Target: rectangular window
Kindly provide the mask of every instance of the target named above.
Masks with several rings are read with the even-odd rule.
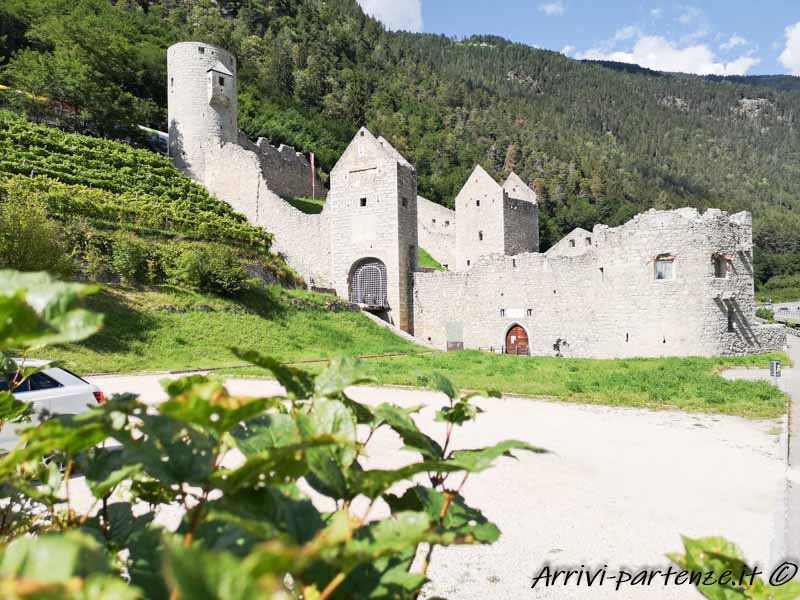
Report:
[[[585,239],[585,243],[587,246],[591,246],[592,245],[592,241],[591,237],[586,237]]]
[[[480,205],[480,200],[476,200],[476,207],[479,207]]]
[[[445,228],[446,227],[450,225],[450,222],[449,221],[445,221],[444,226],[445,224]]]
[[[576,245],[575,241],[576,240],[572,239],[568,241],[570,242],[569,243],[570,247],[575,247]]]
[[[219,84],[220,86],[224,87],[225,83],[225,79],[223,76],[219,76],[218,78]]]
[[[205,48],[201,46],[202,47],[198,47],[198,50],[200,54],[204,54],[205,52]]]
[[[402,198],[401,203],[402,207],[407,207],[407,202],[408,202],[406,198]]]
[[[500,315],[501,317],[505,317],[505,310],[506,309],[502,308],[500,310]]]
[[[436,224],[436,219],[434,219],[436,218],[432,219],[432,224]]]
[[[467,266],[470,266],[471,262],[472,261],[468,260],[466,262]]]
[[[735,332],[734,323],[734,311],[733,307],[729,305],[727,315],[727,332],[731,333]]]
[[[714,276],[717,278],[727,278],[731,269],[731,261],[727,257],[720,255],[715,255],[712,257],[714,268]]]
[[[482,231],[479,231],[478,235],[479,241],[483,241],[484,238],[483,233]]]
[[[528,308],[527,311],[527,315],[528,317],[532,317],[532,309]]]
[[[360,205],[361,207],[365,207],[367,204],[367,198],[361,198],[360,201]]]
[[[661,255],[656,258],[655,265],[655,280],[671,280],[674,276],[674,257],[667,255]]]

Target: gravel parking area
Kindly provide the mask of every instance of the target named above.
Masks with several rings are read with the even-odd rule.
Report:
[[[486,412],[456,435],[455,447],[468,448],[491,444],[507,438],[521,439],[551,450],[551,455],[520,455],[519,460],[501,459],[495,468],[469,479],[463,491],[468,503],[481,509],[504,533],[494,546],[439,549],[434,553],[428,595],[463,600],[542,598],[699,598],[690,586],[625,587],[615,593],[613,580],[601,587],[565,586],[531,588],[532,578],[549,562],[553,568],[607,567],[610,576],[618,569],[667,568],[666,552],[681,550],[680,534],[696,537],[721,534],[737,543],[751,562],[769,565],[776,511],[785,476],[785,464],[779,453],[783,421],[753,421],[732,417],[599,407],[508,398],[479,401]],[[427,433],[443,438],[444,427],[432,417],[445,398],[433,392],[362,387],[351,389],[352,397],[369,404],[388,401],[403,405],[426,405],[416,420]],[[136,391],[149,403],[164,399],[158,383],[161,376],[91,377],[107,393]],[[401,450],[399,438],[387,430],[372,438],[368,467],[386,467],[414,461],[414,455]],[[228,385],[233,393],[257,395],[281,392],[275,381],[229,380]],[[180,517],[178,511],[159,520],[171,527]]]

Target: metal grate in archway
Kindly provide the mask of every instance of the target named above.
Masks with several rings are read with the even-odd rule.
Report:
[[[371,307],[388,307],[387,294],[387,273],[385,265],[377,259],[368,259],[358,264],[352,271],[350,286],[350,302]]]

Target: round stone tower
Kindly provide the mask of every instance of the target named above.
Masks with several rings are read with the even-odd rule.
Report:
[[[167,54],[168,66],[168,117],[170,154],[176,166],[198,181],[204,181],[205,148],[225,142],[234,143],[238,142],[236,61],[234,56],[227,51],[205,43],[195,42],[181,42],[169,47]]]

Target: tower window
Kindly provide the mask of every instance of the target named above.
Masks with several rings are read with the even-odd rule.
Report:
[[[174,77],[171,77],[170,80],[170,86],[173,87],[174,87]]]
[[[466,262],[467,266],[470,266],[471,262],[469,259]]]
[[[445,228],[446,227],[450,225],[450,222],[449,221],[445,221],[444,226],[445,224]]]
[[[480,207],[480,200],[476,200],[476,207]]]
[[[502,308],[500,310],[500,315],[501,317],[505,317],[505,310],[506,309]]]
[[[481,231],[479,231],[478,234],[479,241],[483,241],[484,237],[483,232]]]
[[[432,219],[432,224],[436,224],[436,219],[434,219],[436,218]]]
[[[586,237],[585,239],[585,243],[587,246],[591,246],[592,242],[592,241],[591,237]]]
[[[223,76],[219,76],[218,80],[220,86],[224,87],[225,83],[225,79]]]
[[[200,54],[204,54],[205,52],[205,48],[201,46],[202,47],[198,47],[198,50]]]
[[[529,308],[527,310],[527,315],[528,317],[532,317],[532,310],[533,309]]]
[[[714,269],[714,276],[717,278],[727,278],[731,269],[731,261],[723,255],[715,254],[712,258]]]
[[[576,240],[573,239],[569,240],[570,247],[575,247],[575,241]]]
[[[367,198],[361,198],[360,201],[360,206],[362,207],[366,207],[367,203]]]
[[[655,264],[655,280],[671,280],[674,276],[674,256],[664,254],[656,257]]]
[[[735,332],[734,323],[734,311],[733,306],[729,305],[727,313],[727,332],[731,333]]]

